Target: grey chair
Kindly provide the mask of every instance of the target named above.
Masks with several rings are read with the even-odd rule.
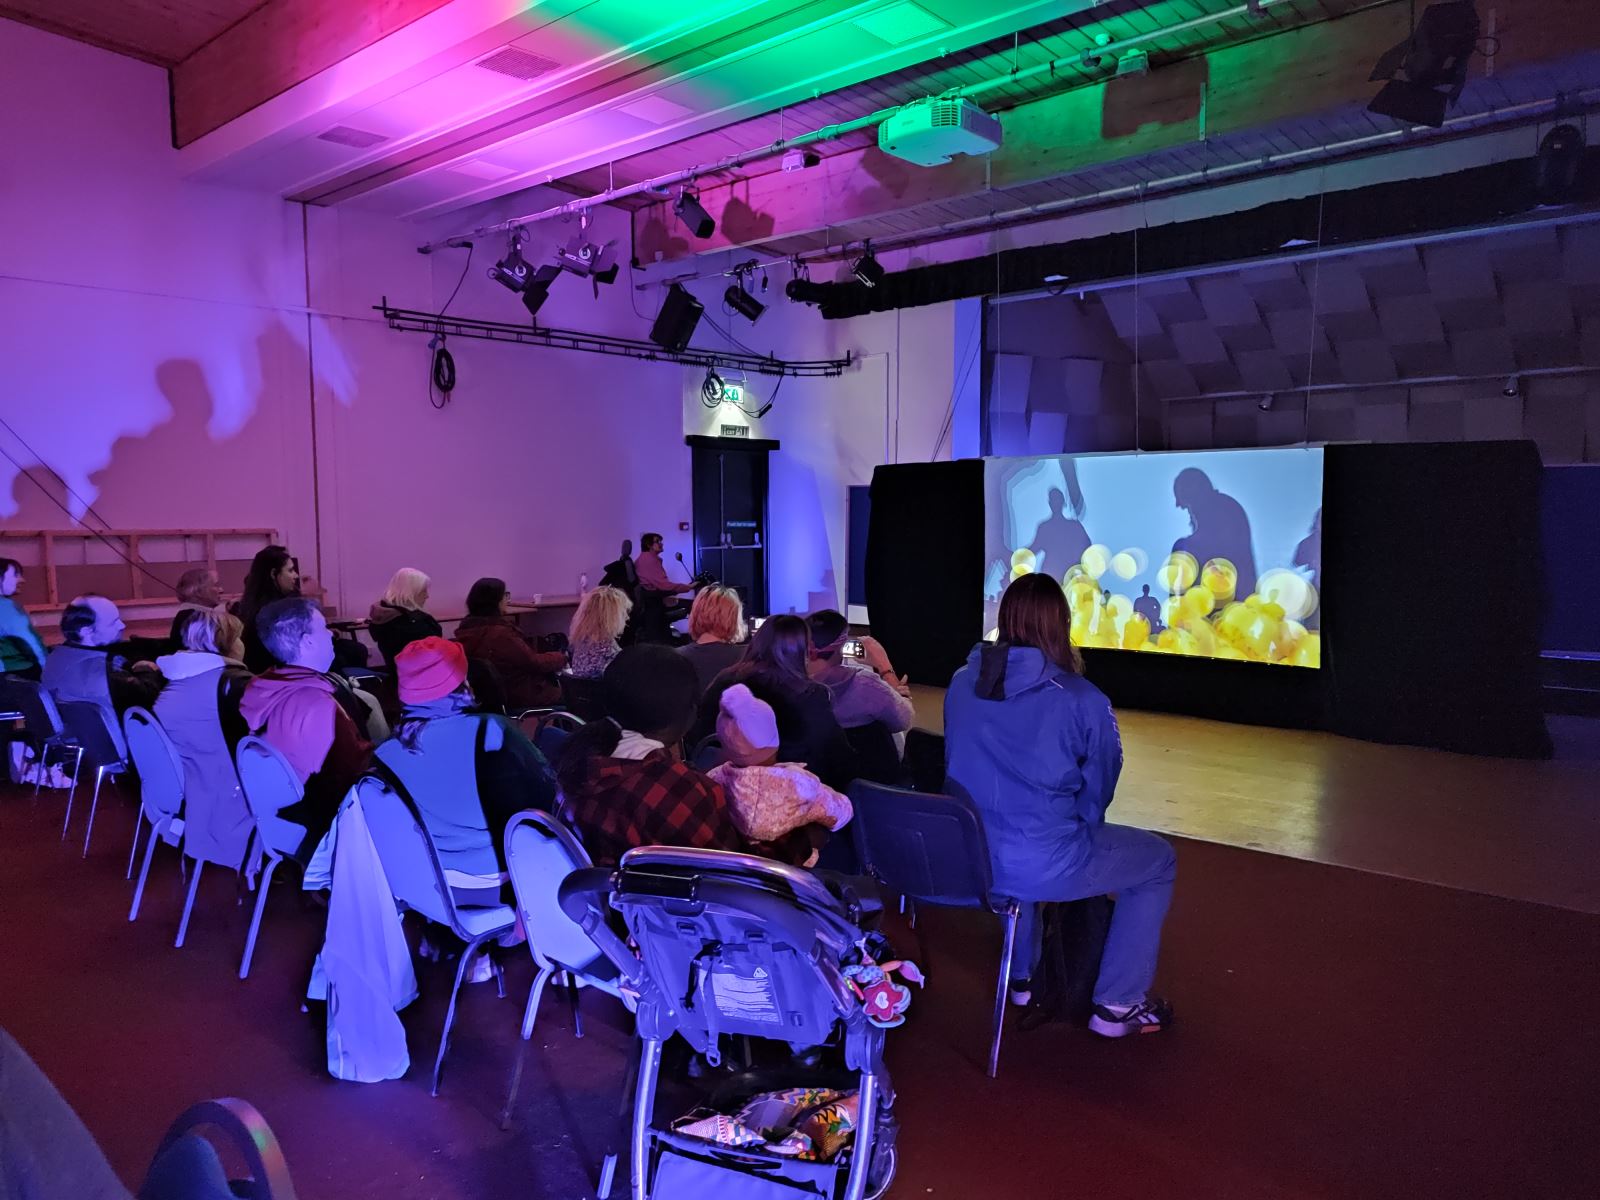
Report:
[[[128,917],[130,922],[137,920],[156,845],[164,841],[181,849],[184,826],[185,778],[181,759],[166,732],[149,710],[136,707],[128,710],[124,719],[129,752],[138,766],[140,774],[140,822],[149,824],[151,829]],[[197,861],[195,871],[190,883],[175,943],[180,948],[183,944],[199,881],[201,864]]]
[[[560,886],[570,873],[593,866],[576,836],[553,816],[530,809],[517,815],[507,825],[504,837],[507,869],[515,896],[517,908],[537,970],[524,1014],[519,1045],[506,1100],[501,1113],[501,1129],[508,1129],[523,1070],[527,1044],[533,1033],[539,1003],[545,987],[558,973],[565,976],[576,1036],[583,1036],[578,1010],[578,986],[589,987],[620,1000],[631,1009],[631,1001],[620,991],[620,973],[583,929],[566,914],[559,903]],[[602,1169],[601,1195],[608,1193],[613,1160]]]
[[[457,967],[435,1063],[431,1094],[436,1096],[455,1015],[459,993],[467,967],[488,942],[514,930],[517,918],[511,907],[501,904],[482,907],[457,907],[434,846],[411,801],[394,782],[375,773],[362,777],[353,791],[363,809],[368,829],[396,902],[449,929],[466,944]],[[504,995],[503,976],[494,964],[500,995]]]
[[[52,753],[74,756],[74,779],[76,775],[76,761],[82,754],[65,729],[62,717],[53,696],[37,681],[7,675],[0,678],[0,710],[23,721],[22,738],[35,749],[38,771],[33,795],[38,796]]]
[[[77,755],[61,837],[67,836],[79,772],[85,761],[95,770],[95,783],[82,852],[85,858],[89,849],[101,788],[105,779],[120,777],[128,772],[127,749],[117,730],[114,714],[106,706],[90,701],[62,701],[59,708],[66,734],[77,747]]]
[[[241,741],[235,752],[235,763],[247,806],[255,822],[251,845],[261,858],[261,868],[256,885],[257,894],[239,972],[241,981],[248,976],[274,872],[285,859],[300,863],[297,854],[306,834],[305,827],[279,817],[277,812],[301,801],[304,789],[292,768],[279,751],[259,737],[249,736]]]
[[[857,849],[866,870],[883,885],[915,903],[981,909],[1001,917],[1005,929],[995,997],[992,1034],[987,1067],[990,1078],[996,1077],[1011,964],[1014,953],[1020,906],[1016,899],[996,894],[984,829],[977,808],[965,797],[917,792],[858,780],[849,791],[856,812],[853,820]]]

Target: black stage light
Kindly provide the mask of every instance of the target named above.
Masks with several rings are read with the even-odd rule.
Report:
[[[699,301],[679,284],[673,283],[648,336],[652,342],[670,352],[680,353],[687,347],[703,313],[703,307]]]
[[[1536,158],[1535,189],[1540,205],[1561,205],[1569,202],[1577,185],[1582,166],[1585,148],[1584,135],[1577,126],[1565,123],[1553,127],[1541,141]]]
[[[766,309],[766,305],[745,290],[742,283],[734,283],[727,288],[724,295],[725,301],[729,307],[753,323],[757,321]]]
[[[887,272],[876,259],[868,243],[861,257],[852,264],[852,274],[864,287],[873,288],[879,285],[886,276]]]
[[[686,190],[680,193],[673,207],[675,213],[694,237],[702,239],[710,238],[715,233],[716,225],[714,220],[699,202],[697,198]]]
[[[614,282],[619,270],[614,240],[601,245],[586,241],[580,233],[575,236],[557,250],[555,257],[560,267],[574,274],[606,284]]]
[[[521,238],[513,234],[506,255],[493,266],[487,269],[487,276],[514,292],[521,292],[527,284],[531,269],[521,253]]]
[[[1388,81],[1368,106],[1369,111],[1410,123],[1437,128],[1442,126],[1448,107],[1458,98],[1465,83],[1468,62],[1478,43],[1480,24],[1473,0],[1449,0],[1426,7],[1409,37],[1383,54],[1368,79]]]
[[[814,283],[809,278],[797,277],[790,280],[785,287],[785,294],[794,303],[820,304],[826,294],[825,285]]]

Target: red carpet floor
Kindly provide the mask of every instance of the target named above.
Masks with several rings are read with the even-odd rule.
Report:
[[[979,915],[931,911],[901,945],[931,976],[905,1027],[891,1035],[891,1064],[900,1099],[902,1169],[891,1197],[987,1197],[1415,1197],[1572,1198],[1594,1196],[1600,1165],[1593,1124],[1600,1109],[1600,1039],[1591,1010],[1600,972],[1600,918],[1186,841],[1159,982],[1178,1004],[1181,1025],[1158,1036],[1110,1044],[1068,1027],[1007,1034],[998,1082],[983,1077],[987,998],[998,950],[997,924]],[[304,1200],[585,1196],[614,1106],[627,1046],[620,1008],[604,997],[585,997],[586,1038],[575,1042],[560,994],[546,997],[514,1128],[501,1134],[495,1122],[532,966],[519,952],[502,1002],[489,984],[467,988],[439,1099],[426,1086],[448,981],[441,967],[422,969],[423,1001],[405,1014],[414,1062],[407,1080],[379,1085],[339,1084],[324,1073],[321,1018],[298,1005],[322,913],[276,887],[251,980],[234,978],[248,915],[228,874],[206,875],[185,949],[171,947],[181,903],[175,853],[159,853],[140,922],[125,920],[132,886],[122,879],[133,809],[112,794],[87,863],[57,838],[61,801],[0,790],[1,1020],[54,1079],[126,1178],[135,1182],[168,1120],[196,1098],[235,1094],[255,1101],[281,1136]]]

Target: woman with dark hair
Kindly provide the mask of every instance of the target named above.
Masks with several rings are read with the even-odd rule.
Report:
[[[694,717],[697,682],[694,666],[668,646],[639,645],[623,650],[605,670],[602,681],[608,719],[588,723],[569,740],[558,756],[558,779],[572,819],[596,863],[609,866],[635,845],[661,845],[736,850],[748,850],[732,820],[723,787],[682,761],[679,743]]]
[[[508,590],[504,580],[485,576],[474,583],[467,596],[468,615],[457,626],[456,639],[464,647],[469,658],[488,663],[496,672],[504,690],[507,709],[513,713],[557,703],[561,697],[558,674],[566,665],[566,655],[560,651],[538,652],[531,647],[508,614]]]
[[[247,572],[241,597],[231,609],[244,624],[245,665],[254,673],[258,674],[275,666],[276,661],[257,635],[256,618],[263,607],[275,601],[300,594],[301,582],[297,559],[283,546],[269,545],[255,555]]]
[[[1115,892],[1117,901],[1095,986],[1091,1031],[1110,1037],[1161,1030],[1172,1021],[1171,1006],[1148,992],[1154,977],[1161,927],[1173,890],[1175,858],[1170,844],[1149,832],[1105,823],[1123,760],[1117,724],[1107,698],[1082,676],[1081,658],[1070,642],[1070,612],[1061,586],[1046,575],[1022,576],[1006,589],[999,608],[997,645],[980,644],[952,680],[945,701],[947,786],[974,801],[984,821],[997,892],[1021,900],[1030,914],[1033,902],[1070,901]],[[1039,954],[1037,936],[1029,936],[1012,982],[1013,998],[1022,1001]]]
[[[771,706],[776,714],[780,738],[779,761],[801,763],[834,790],[845,791],[858,774],[857,756],[834,714],[828,689],[808,676],[811,647],[810,629],[804,618],[789,614],[772,617],[755,633],[743,659],[717,676],[701,701],[695,741],[714,732],[724,690],[735,684],[745,684],[756,697]]]

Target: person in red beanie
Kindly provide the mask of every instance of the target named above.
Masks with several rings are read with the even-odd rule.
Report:
[[[458,903],[498,904],[505,871],[502,839],[506,824],[515,813],[531,808],[549,811],[555,802],[555,781],[548,762],[520,729],[502,716],[472,712],[473,696],[467,684],[467,656],[461,644],[438,637],[427,637],[406,645],[395,658],[399,698],[404,708],[391,738],[377,749],[377,759],[397,777],[410,796],[437,851]]]

